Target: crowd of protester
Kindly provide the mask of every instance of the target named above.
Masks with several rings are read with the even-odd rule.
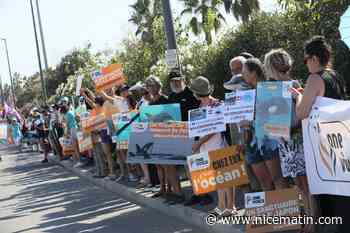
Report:
[[[112,135],[116,130],[112,122],[112,112],[122,112],[137,111],[141,106],[180,103],[182,121],[188,121],[188,110],[217,104],[221,101],[213,95],[215,89],[206,77],[200,76],[188,83],[179,71],[171,71],[168,76],[171,93],[167,96],[162,92],[163,86],[159,78],[152,76],[130,88],[125,85],[106,91],[95,92],[82,88],[77,107],[67,97],[63,97],[57,104],[47,107],[32,110],[22,125],[14,118],[9,119],[9,131],[15,144],[20,144],[22,138],[28,137],[32,131],[36,131],[39,147],[44,155],[43,163],[48,162],[48,154],[51,149],[61,160],[70,159],[70,156],[64,156],[58,138],[64,137],[71,138],[74,151],[71,157],[74,162],[75,167],[95,165],[95,178],[104,178],[116,181],[139,182],[139,187],[157,190],[153,196],[163,198],[169,205],[182,204],[186,206],[197,205],[208,205],[214,201],[211,195],[192,195],[186,199],[181,186],[180,175],[181,166],[169,165],[148,165],[144,164],[132,165],[126,163],[127,149],[121,145],[112,141]],[[305,43],[304,52],[304,60],[309,73],[304,86],[290,74],[293,67],[293,58],[283,49],[273,49],[265,55],[263,62],[249,53],[244,52],[228,62],[233,78],[226,82],[221,81],[226,91],[256,89],[258,82],[271,81],[293,81],[293,114],[292,133],[290,141],[267,139],[259,144],[254,131],[254,122],[245,121],[238,124],[232,124],[228,129],[229,138],[223,133],[210,134],[196,139],[193,145],[193,153],[205,152],[225,147],[229,145],[240,144],[244,146],[245,156],[245,164],[250,182],[249,191],[262,191],[279,190],[296,185],[303,197],[305,214],[311,216],[342,216],[346,222],[346,211],[350,203],[348,198],[331,195],[310,195],[305,165],[301,121],[308,117],[315,99],[320,96],[338,99],[345,99],[344,86],[341,79],[332,68],[331,62],[332,50],[323,37],[316,36]],[[103,111],[108,119],[105,128],[91,133],[93,149],[83,154],[79,152],[77,132],[81,130],[79,122],[87,110],[92,114],[97,114]],[[237,211],[235,203],[235,189],[240,187],[225,188],[217,191],[218,201],[217,205],[220,210],[230,209]],[[287,160],[288,174],[282,175],[281,164]],[[314,232],[313,226],[309,225],[303,228],[304,232]],[[188,168],[185,170],[189,179]]]

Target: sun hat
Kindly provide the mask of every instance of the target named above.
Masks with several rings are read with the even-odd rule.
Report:
[[[209,80],[206,78],[202,76],[199,76],[191,81],[190,88],[194,94],[203,96],[207,96],[211,94],[214,90],[214,86],[210,84]]]

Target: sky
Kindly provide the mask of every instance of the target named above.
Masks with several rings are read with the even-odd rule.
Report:
[[[136,0],[39,0],[42,23],[49,66],[54,66],[60,62],[60,59],[75,48],[79,47],[83,47],[91,42],[93,51],[99,51],[107,49],[116,49],[120,43],[122,39],[130,33],[134,33],[135,27],[127,21],[130,18],[131,12],[129,5],[133,4]],[[38,65],[35,43],[34,32],[29,0],[0,0],[0,38],[6,38],[11,62],[12,73],[16,72],[28,76],[33,74],[39,70]],[[9,75],[5,51],[4,43],[0,43],[0,75],[4,83],[9,83]],[[275,0],[261,0],[261,9],[265,11],[275,11],[278,6]],[[170,0],[175,15],[182,11],[182,5],[176,0]],[[236,23],[231,15],[227,19],[229,26]]]

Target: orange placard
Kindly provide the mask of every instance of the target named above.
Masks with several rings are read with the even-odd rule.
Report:
[[[264,216],[276,216],[289,217],[281,219],[281,224],[269,224],[267,217],[261,218],[256,218],[255,222],[246,225],[246,233],[258,233],[277,232],[284,231],[299,230],[301,227],[297,220],[301,213],[300,206],[299,194],[295,188],[290,188],[288,189],[278,190],[265,192],[249,193],[245,193],[245,199],[246,215],[251,217]]]
[[[202,153],[193,155],[188,157],[187,161],[191,175],[192,184],[194,191],[196,195],[207,193],[220,189],[248,184],[249,182],[244,166],[244,157],[240,146],[232,146],[225,148],[221,149]]]
[[[78,132],[77,134],[79,149],[80,152],[82,153],[93,149],[92,139],[90,134],[85,134],[82,132]]]
[[[62,148],[62,153],[64,156],[71,155],[74,153],[74,150],[71,139],[67,138],[62,138],[64,137],[60,138],[59,137],[59,141]]]
[[[112,64],[108,66],[103,68],[99,71],[93,73],[93,80],[95,84],[96,87],[96,91],[106,90],[112,88],[112,87],[122,85],[126,80],[126,78],[123,73],[121,64]]]
[[[88,134],[92,132],[92,131],[96,131],[107,128],[106,118],[104,113],[103,111],[99,111],[93,110],[88,117],[85,117],[81,118],[81,126],[83,133]]]

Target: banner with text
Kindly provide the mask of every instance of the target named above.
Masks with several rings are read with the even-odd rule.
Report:
[[[308,118],[303,121],[303,134],[304,146],[305,158],[307,172],[310,190],[311,194],[329,194],[346,196],[350,196],[350,108],[350,101],[344,101],[318,97]]]
[[[290,189],[285,189],[273,191],[250,193],[245,193],[245,201],[246,215],[252,217],[265,217],[263,218],[256,218],[256,222],[246,225],[246,233],[258,233],[277,232],[286,231],[297,230],[301,229],[301,225],[298,222],[298,217],[301,213],[299,195],[296,189],[292,188],[288,188]],[[278,216],[291,217],[286,219],[290,219],[290,221],[285,221],[281,224],[271,224],[270,220],[270,224],[266,217],[271,217],[274,216]]]
[[[92,73],[92,78],[95,84],[96,88],[97,91],[106,90],[111,88],[115,86],[119,86],[123,84],[126,80],[126,79],[123,73],[122,66],[121,64],[112,64]]]
[[[185,165],[187,156],[192,154],[192,149],[193,139],[188,138],[188,128],[186,122],[171,122],[167,123],[133,123],[129,138],[128,157],[127,163],[156,164]]]
[[[106,118],[103,112],[92,111],[91,113],[86,112],[86,113],[81,114],[81,121],[80,119],[81,126],[83,133],[87,134],[93,132],[91,131],[96,131],[107,128]]]
[[[79,147],[79,151],[82,153],[93,149],[92,139],[90,134],[85,134],[82,132],[78,132],[77,135],[78,143]]]
[[[244,158],[241,146],[232,146],[225,148],[221,149],[197,154],[187,157],[187,162],[191,176],[194,192],[197,195],[211,192],[219,189],[243,185],[249,183],[247,175],[245,171],[244,162]]]
[[[226,129],[224,113],[224,108],[225,110],[224,104],[218,104],[220,105],[204,107],[192,110],[189,111],[189,137],[193,138],[199,136],[197,137],[202,137],[213,133],[217,133],[225,131]]]

